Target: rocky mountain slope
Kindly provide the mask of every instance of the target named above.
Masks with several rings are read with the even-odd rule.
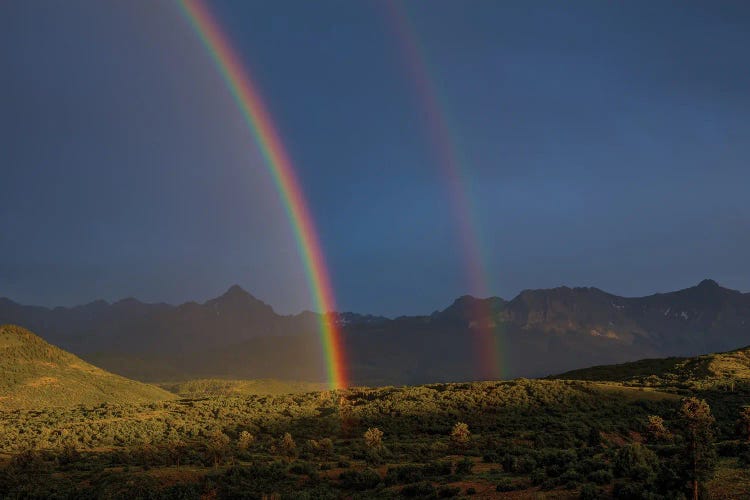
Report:
[[[619,363],[650,357],[690,356],[705,352],[725,351],[750,344],[750,295],[727,289],[706,279],[697,285],[680,291],[635,298],[620,297],[595,288],[559,288],[524,291],[513,299],[461,297],[447,308],[426,316],[406,316],[393,319],[350,313],[332,315],[342,330],[353,381],[364,384],[417,383],[484,378],[487,373],[478,365],[477,338],[489,333],[498,347],[500,377],[541,376],[598,364]],[[131,298],[112,304],[101,301],[78,307],[49,309],[22,305],[0,298],[0,322],[12,322],[34,329],[48,340],[117,373],[144,380],[161,381],[212,377],[323,380],[326,373],[316,314],[308,312],[284,317],[236,285],[223,295],[202,304],[188,303],[180,305],[146,304]]]

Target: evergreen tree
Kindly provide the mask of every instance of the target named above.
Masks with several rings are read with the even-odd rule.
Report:
[[[681,427],[684,438],[683,458],[687,479],[691,483],[692,499],[698,500],[699,496],[700,485],[712,477],[716,466],[716,453],[714,447],[714,438],[713,427],[715,420],[706,401],[691,397],[683,400],[680,412],[682,423]]]

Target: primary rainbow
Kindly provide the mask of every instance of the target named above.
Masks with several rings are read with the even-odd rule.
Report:
[[[464,161],[460,159],[448,122],[447,115],[439,100],[424,54],[418,43],[415,29],[411,25],[404,3],[391,0],[382,3],[386,8],[386,12],[400,46],[405,65],[416,87],[432,143],[447,186],[465,262],[469,292],[482,298],[490,295],[485,261],[475,215],[470,196],[470,187]],[[501,347],[498,342],[502,332],[493,320],[493,300],[477,301],[473,313],[474,319],[470,327],[475,334],[475,350],[479,366],[477,375],[483,378],[498,378],[504,376],[506,365],[501,359]]]
[[[179,6],[207,50],[233,96],[245,120],[257,143],[276,185],[286,212],[292,226],[306,272],[308,284],[316,307],[320,312],[320,327],[329,383],[333,389],[346,387],[348,383],[341,334],[329,312],[335,311],[335,302],[325,261],[320,246],[315,226],[289,157],[285,149],[270,115],[255,84],[215,19],[201,0],[177,0]]]

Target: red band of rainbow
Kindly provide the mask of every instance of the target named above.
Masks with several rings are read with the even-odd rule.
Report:
[[[181,10],[202,42],[234,98],[263,156],[276,185],[286,212],[292,226],[300,255],[304,265],[311,294],[317,309],[320,313],[320,328],[329,384],[334,389],[346,387],[348,383],[341,334],[329,312],[335,312],[335,302],[325,261],[320,246],[315,226],[291,162],[269,113],[256,86],[215,19],[201,0],[177,0]]]
[[[465,269],[468,279],[469,293],[481,297],[489,296],[486,261],[483,256],[480,234],[476,226],[476,218],[470,196],[469,184],[465,172],[465,162],[460,160],[444,109],[439,100],[424,54],[418,43],[416,32],[409,19],[405,4],[396,0],[386,0],[383,5],[400,47],[405,66],[418,94],[428,130],[430,140],[435,150],[435,155],[445,180],[465,261]],[[475,310],[471,312],[473,319],[471,328],[475,335],[475,351],[479,365],[478,376],[485,379],[503,377],[505,364],[501,361],[499,339],[502,333],[494,320],[491,300],[475,301]]]

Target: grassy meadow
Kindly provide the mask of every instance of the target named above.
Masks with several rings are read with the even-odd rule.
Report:
[[[356,498],[381,497],[634,498],[680,498],[689,491],[681,476],[680,450],[684,447],[678,411],[685,389],[637,387],[610,382],[522,379],[513,381],[354,389],[293,394],[190,397],[169,401],[7,411],[0,413],[0,491],[8,498]],[[749,492],[746,437],[735,429],[739,410],[750,394],[750,388],[737,384],[732,391],[704,391],[697,395],[708,400],[715,417],[717,465],[711,479],[701,485],[701,494],[713,498],[729,498]],[[649,415],[662,416],[671,438],[658,440],[649,437]]]

